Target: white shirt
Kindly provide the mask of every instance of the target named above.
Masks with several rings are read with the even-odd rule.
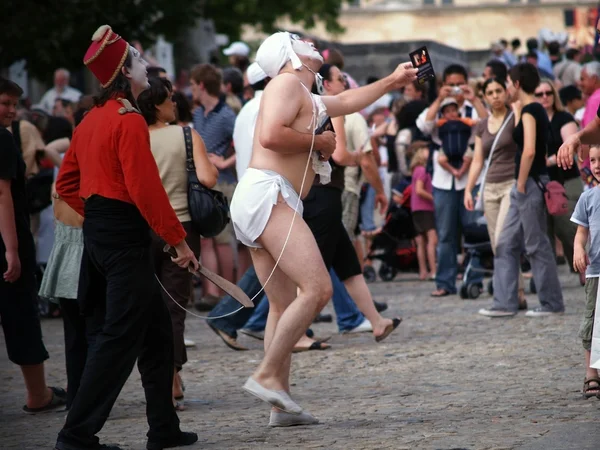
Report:
[[[74,103],[78,102],[83,93],[76,89],[69,86],[67,86],[63,89],[63,93],[59,93],[56,88],[52,88],[45,93],[40,102],[40,104],[44,110],[50,114],[52,114],[54,105],[57,98],[58,98],[70,101]]]
[[[248,101],[242,108],[236,118],[233,133],[233,139],[236,155],[236,170],[239,181],[248,167],[252,155],[254,134],[260,106],[260,101],[263,91],[256,91],[254,98]]]
[[[456,190],[462,190],[466,187],[468,179],[468,171],[461,179],[456,179],[452,174],[441,167],[438,162],[439,151],[435,151],[433,155],[433,167],[432,186],[438,189],[447,190],[452,190],[453,183]],[[435,124],[437,118],[431,121],[426,121],[425,119],[429,108],[426,108],[419,116],[416,122],[417,127],[426,135],[430,135],[435,143],[441,146],[441,142],[439,138]],[[472,108],[471,118],[475,120],[479,119],[477,111],[469,101],[465,100],[459,111],[462,117],[466,117],[466,110],[467,106]]]

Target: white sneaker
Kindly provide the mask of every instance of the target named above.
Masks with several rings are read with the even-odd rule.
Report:
[[[372,332],[373,328],[371,323],[368,319],[364,319],[362,323],[358,326],[350,330],[342,332],[344,333],[342,334],[351,334],[367,332]]]
[[[194,341],[187,339],[184,338],[184,344],[186,348],[195,347],[196,345],[196,343]]]
[[[270,417],[269,427],[281,427],[298,426],[318,424],[320,422],[316,418],[309,413],[305,411],[299,414],[291,414],[281,411],[272,411]]]
[[[555,312],[546,310],[541,307],[539,307],[532,310],[527,311],[525,315],[525,316],[530,317],[545,317],[550,316],[563,315],[565,311]]]
[[[493,308],[483,308],[478,311],[479,314],[488,317],[511,317],[516,315],[518,313],[499,309]]]

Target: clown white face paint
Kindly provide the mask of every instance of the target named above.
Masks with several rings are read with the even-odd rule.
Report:
[[[131,66],[128,70],[132,87],[132,92],[136,93],[148,89],[149,85],[147,76],[147,72],[146,68],[148,64],[143,59],[141,55],[137,49],[130,47],[131,61],[132,59]]]
[[[315,48],[313,44],[297,39],[292,39],[292,47],[295,53],[300,56],[305,56],[317,60],[322,64],[324,61],[323,57]]]

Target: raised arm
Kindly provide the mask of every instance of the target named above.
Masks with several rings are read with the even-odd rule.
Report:
[[[347,90],[336,96],[323,96],[322,98],[331,117],[336,117],[350,114],[361,110],[373,103],[387,93],[393,90],[399,89],[413,82],[416,78],[418,70],[412,67],[412,63],[405,63],[399,65],[392,74],[372,84],[356,89]]]

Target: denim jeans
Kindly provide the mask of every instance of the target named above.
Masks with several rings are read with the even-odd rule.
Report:
[[[263,292],[253,301],[255,308],[243,308],[235,314],[224,318],[210,320],[208,324],[224,332],[233,338],[237,338],[237,330],[242,328],[262,303],[267,303],[266,296]],[[259,281],[253,266],[251,266],[244,274],[238,285],[251,299],[261,290],[262,286]],[[221,300],[209,314],[208,317],[218,317],[232,312],[240,308],[241,304],[227,294]]]
[[[466,210],[464,206],[464,190],[456,191],[453,185],[452,190],[445,190],[433,188],[433,193],[435,210],[436,228],[438,235],[436,285],[438,289],[443,289],[452,294],[457,293],[456,282],[458,270],[457,256],[459,249],[459,225],[466,225],[475,221],[481,216],[481,212],[475,211],[471,212]],[[482,272],[474,272],[474,276],[469,281],[473,283],[481,282],[483,278]],[[473,261],[474,267],[481,267],[476,257]]]
[[[333,295],[332,300],[336,315],[338,328],[340,332],[348,331],[360,325],[365,319],[364,315],[359,311],[355,303],[348,293],[343,282],[341,282],[334,270],[330,269],[330,274],[333,286]]]
[[[370,185],[368,185],[364,197],[360,206],[360,221],[361,219],[360,228],[363,231],[372,231],[376,229],[374,219],[375,203],[375,199],[376,193],[374,188]]]
[[[344,285],[338,278],[333,269],[330,272],[334,290],[332,301],[335,310],[338,327],[340,332],[348,331],[360,325],[365,319],[348,293]],[[253,312],[250,308],[246,311],[252,311],[252,315],[243,327],[254,331],[264,331],[266,324],[269,308],[268,301],[260,301]],[[213,326],[217,327],[231,336],[237,337],[236,330],[240,328],[237,317],[243,310],[234,315],[223,319],[219,319],[212,322]],[[216,314],[215,311],[225,302],[224,298],[211,313],[210,316],[219,315],[226,313],[224,309],[219,309]],[[245,289],[242,283],[246,276],[246,274],[240,282],[240,286],[250,296],[250,292]],[[239,304],[232,299],[235,303],[235,309]],[[228,309],[229,312],[234,309]],[[265,297],[263,294],[260,298]]]
[[[269,309],[269,304],[265,294],[261,297],[265,297],[265,301],[261,301],[255,309],[251,317],[246,323],[243,328],[251,330],[260,332],[265,330]]]

